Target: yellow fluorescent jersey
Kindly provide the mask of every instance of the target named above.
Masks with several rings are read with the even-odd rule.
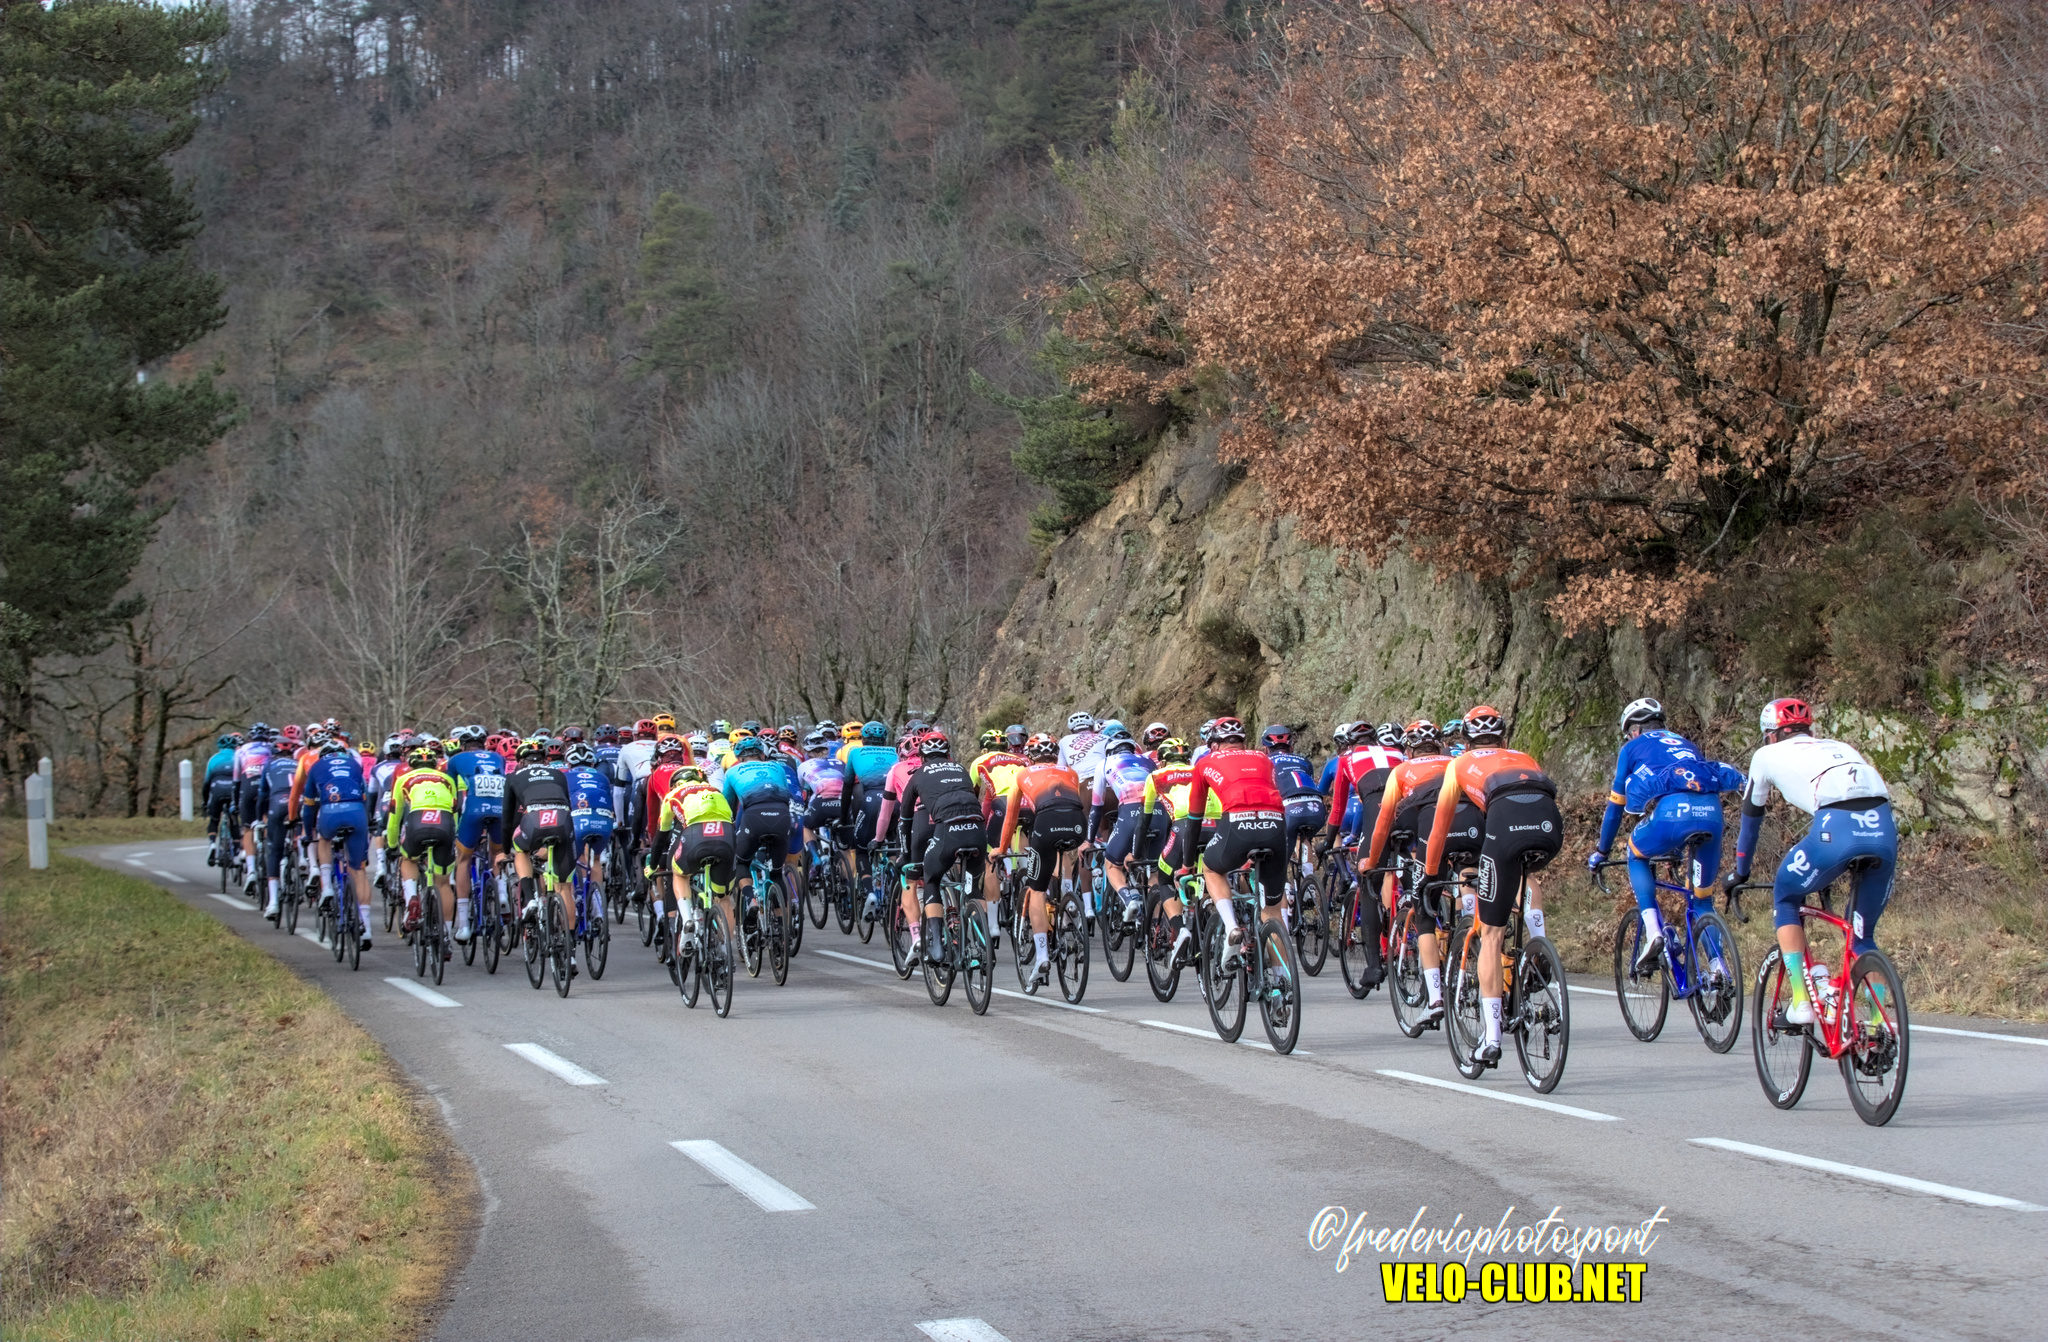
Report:
[[[989,786],[997,798],[1007,798],[1015,788],[1016,780],[1029,764],[1024,758],[1005,749],[994,749],[977,756],[969,769],[970,779],[978,786]]]
[[[671,789],[662,799],[658,819],[658,829],[664,831],[711,821],[732,821],[733,814],[722,790],[707,783],[688,782]]]
[[[447,774],[433,768],[411,768],[395,779],[393,802],[387,822],[386,843],[393,846],[399,844],[403,820],[407,814],[417,811],[440,811],[451,815],[455,807],[454,784]]]
[[[1193,777],[1192,766],[1185,764],[1167,764],[1159,767],[1147,779],[1143,801],[1143,810],[1149,815],[1162,802],[1169,820],[1178,820],[1186,814]]]

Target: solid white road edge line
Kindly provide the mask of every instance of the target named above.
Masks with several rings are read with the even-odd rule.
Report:
[[[1945,1027],[1937,1027],[1912,1023],[1910,1027],[1914,1032],[1922,1032],[2048,1047],[2048,1039]]]
[[[1618,996],[1614,990],[1604,989],[1587,985],[1567,984],[1572,991],[1592,993],[1612,998]]]
[[[2048,1209],[2019,1200],[1871,1169],[1721,1138],[1693,1138],[1690,1143],[1753,1157],[1980,1206],[2032,1212]]]
[[[1063,1001],[1029,995],[1013,990],[993,988],[995,994],[1041,1005],[1088,1014],[1107,1014],[1105,1009],[1067,1003]],[[813,953],[873,969],[894,972],[893,965],[851,954],[818,948]]]
[[[1144,1019],[1137,1022],[1142,1025],[1202,1039],[1219,1040],[1213,1031],[1158,1020]],[[1270,1052],[1275,1052],[1270,1042],[1242,1037],[1236,1043]],[[1295,1054],[1301,1056],[1313,1056],[1309,1051],[1296,1049]]]
[[[170,851],[183,852],[202,852],[207,850],[212,845],[206,844],[200,844],[198,845],[188,845],[175,848]]]
[[[784,1212],[814,1210],[814,1205],[772,1177],[735,1155],[715,1140],[674,1140],[670,1145],[768,1212]]]
[[[242,899],[222,894],[216,891],[207,891],[206,894],[211,898],[239,909],[249,909],[253,907]]]
[[[130,857],[123,859],[127,864],[141,867],[146,864],[138,857]]]
[[[574,1086],[590,1086],[607,1084],[604,1079],[569,1061],[535,1043],[511,1043],[503,1047]]]
[[[919,1322],[915,1326],[934,1342],[1009,1342],[1004,1336],[980,1318],[957,1318]]]
[[[186,878],[157,869],[152,869],[150,873],[161,879],[181,884],[190,883]]]
[[[1429,1086],[1456,1091],[1498,1101],[1545,1110],[1592,1121],[1621,1121],[1616,1116],[1540,1099],[1422,1075],[1396,1069],[1377,1069],[1378,1074]]]
[[[383,980],[388,984],[434,1007],[451,1008],[461,1006],[459,1002],[421,984],[398,976],[388,976]]]

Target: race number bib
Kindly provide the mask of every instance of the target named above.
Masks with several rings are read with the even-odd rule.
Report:
[[[479,798],[499,799],[504,795],[504,779],[502,775],[479,773],[472,778],[472,792]]]

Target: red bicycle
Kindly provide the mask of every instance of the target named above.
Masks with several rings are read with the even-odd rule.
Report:
[[[1808,939],[1809,996],[1816,1014],[1812,1025],[1794,1025],[1785,1021],[1785,1008],[1793,999],[1782,952],[1774,946],[1759,968],[1754,988],[1752,1037],[1758,1077],[1773,1106],[1791,1109],[1802,1097],[1816,1051],[1838,1062],[1853,1106],[1865,1123],[1881,1127],[1893,1118],[1904,1092],[1908,1069],[1909,1033],[1907,1003],[1899,973],[1883,952],[1873,949],[1851,958],[1851,923],[1833,912],[1831,888],[1819,893],[1819,906],[1806,905],[1800,911]],[[1832,975],[1816,972],[1825,966],[1813,936],[1816,923],[1828,925],[1841,939],[1841,954]],[[1770,889],[1769,883],[1750,883],[1734,890]]]

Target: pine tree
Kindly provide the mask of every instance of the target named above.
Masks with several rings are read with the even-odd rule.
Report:
[[[91,652],[136,606],[121,596],[166,507],[141,495],[161,470],[219,438],[233,413],[234,398],[205,372],[187,378],[144,374],[222,323],[221,283],[198,267],[191,248],[201,223],[189,191],[166,162],[197,130],[196,102],[223,74],[204,54],[228,29],[224,8],[203,5],[161,9],[131,0],[6,0],[0,11],[0,134],[0,515],[0,726],[7,736],[0,768],[16,776],[34,765],[35,668],[44,657]]]

